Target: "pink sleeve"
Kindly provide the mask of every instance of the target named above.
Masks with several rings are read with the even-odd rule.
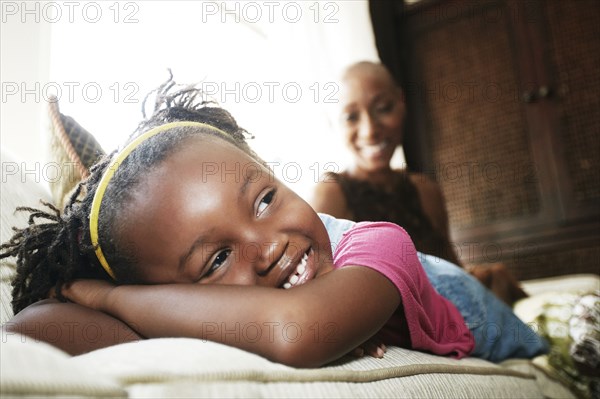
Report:
[[[460,358],[469,354],[474,348],[474,338],[466,325],[462,316],[453,304],[437,293],[429,281],[418,259],[415,247],[406,231],[395,224],[384,222],[360,222],[344,234],[335,251],[334,262],[336,268],[347,266],[363,266],[371,268],[383,274],[397,287],[402,299],[406,321],[408,326],[412,348],[443,355],[453,355]]]

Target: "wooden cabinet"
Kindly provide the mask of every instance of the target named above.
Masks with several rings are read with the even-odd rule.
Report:
[[[414,166],[439,181],[447,200],[453,240],[462,260],[467,263],[504,261],[520,279],[581,272],[600,272],[600,9],[596,0],[527,0],[423,1],[415,5],[397,9],[396,30],[400,43],[404,43],[401,74],[409,111],[406,133],[418,155]]]

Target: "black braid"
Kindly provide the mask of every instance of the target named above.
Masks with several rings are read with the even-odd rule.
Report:
[[[91,245],[83,245],[83,237],[87,235],[89,243],[89,229],[86,202],[91,203],[85,196],[82,202],[77,199],[86,189],[86,185],[95,181],[100,174],[96,173],[87,182],[81,183],[75,189],[62,213],[52,204],[42,201],[48,211],[27,207],[18,207],[17,211],[29,212],[28,226],[21,229],[13,227],[14,235],[9,241],[0,246],[0,258],[16,257],[16,275],[12,283],[12,304],[15,314],[31,304],[47,297],[53,288],[58,299],[64,300],[61,291],[62,285],[77,278],[105,278],[95,266],[95,256]],[[96,165],[95,170],[103,169],[108,163],[108,157]]]
[[[173,79],[172,71],[168,70],[170,76],[168,80],[146,96],[142,104],[142,112],[144,119],[133,134],[135,136],[157,126],[176,121],[195,121],[204,123],[214,126],[231,134],[238,146],[244,147],[251,152],[245,141],[246,137],[253,138],[248,132],[238,126],[235,120],[229,112],[216,106],[216,101],[206,98],[204,93],[193,85],[178,85]],[[147,119],[146,105],[152,94],[156,96],[153,106],[152,115]],[[172,88],[178,89],[171,93]]]
[[[192,137],[211,135],[229,141],[261,163],[265,164],[248,146],[246,139],[250,135],[236,123],[235,119],[225,110],[202,98],[203,93],[195,87],[176,85],[171,74],[168,80],[151,93],[156,95],[152,115],[147,118],[143,109],[144,119],[129,140],[156,126],[175,121],[194,121],[209,124],[225,132],[230,136],[224,136],[207,129],[192,127],[180,127],[169,130],[167,134],[156,135],[138,146],[119,166],[104,195],[99,220],[99,240],[106,258],[116,276],[117,283],[138,283],[142,281],[137,266],[135,248],[131,248],[120,234],[124,221],[123,213],[127,208],[132,193],[148,173]],[[95,191],[102,176],[110,163],[113,153],[104,157],[91,168],[89,177],[79,185],[70,198],[62,213],[54,205],[43,203],[49,211],[25,207],[17,208],[30,213],[28,226],[21,229],[13,228],[15,233],[9,241],[0,246],[0,258],[17,257],[16,276],[13,281],[12,304],[15,314],[29,305],[49,296],[50,291],[54,290],[58,299],[65,300],[60,290],[64,284],[79,278],[94,278],[111,279],[97,260],[89,233],[89,215]]]
[[[14,228],[15,234],[9,242],[2,245],[0,249],[6,252],[0,253],[0,258],[11,256],[17,256],[17,275],[13,282],[13,305],[15,312],[34,302],[47,297],[51,286],[47,283],[53,280],[58,284],[64,280],[64,275],[73,273],[72,264],[66,264],[62,259],[58,259],[62,251],[56,251],[57,243],[67,235],[72,232],[68,223],[60,217],[60,212],[52,205],[48,203],[43,203],[54,212],[53,214],[26,207],[19,207],[16,211],[30,211],[29,227],[21,230]],[[36,219],[44,219],[49,220],[53,223],[36,224]],[[64,265],[60,274],[56,269],[56,265]],[[25,279],[28,275],[32,276],[31,282]],[[37,263],[42,267],[34,267]]]

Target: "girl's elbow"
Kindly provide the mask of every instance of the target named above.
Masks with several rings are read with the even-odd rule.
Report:
[[[312,339],[302,339],[295,342],[289,340],[281,342],[278,346],[273,356],[272,360],[291,367],[300,368],[318,368],[341,357],[348,351],[341,347],[339,343],[321,342],[316,342]]]
[[[325,353],[304,348],[300,345],[294,344],[289,344],[280,349],[272,360],[285,365],[296,368],[317,368],[322,366],[331,361],[336,359]]]

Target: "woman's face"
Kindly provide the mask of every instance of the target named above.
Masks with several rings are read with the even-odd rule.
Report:
[[[404,116],[404,103],[400,89],[395,86],[389,77],[374,71],[353,72],[344,78],[341,94],[342,109],[341,124],[345,137],[346,143],[354,156],[355,162],[355,167],[367,172],[371,172],[389,168],[389,164],[396,148],[402,141],[402,127]]]
[[[187,283],[249,285],[288,288],[302,284],[332,269],[331,250],[327,233],[318,216],[306,202],[274,177],[270,171],[234,145],[219,139],[202,137],[190,139],[178,152],[170,156],[156,169],[151,171],[145,181],[135,193],[134,200],[127,213],[127,226],[122,234],[137,250],[138,266],[143,268],[143,283]]]

